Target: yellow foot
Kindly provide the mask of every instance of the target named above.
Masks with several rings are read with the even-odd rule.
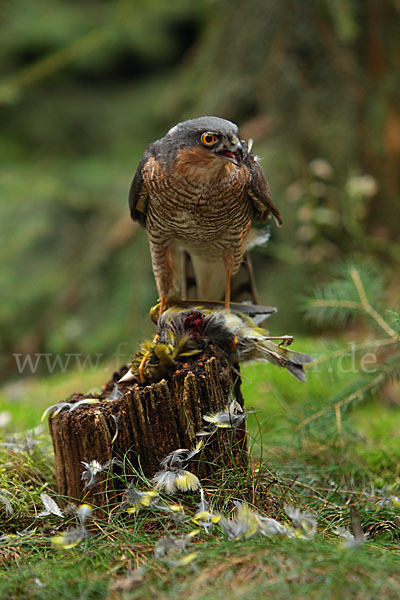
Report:
[[[235,334],[234,339],[232,345],[231,351],[234,351],[236,348],[238,344],[238,340],[239,341],[237,336]]]
[[[166,296],[162,296],[161,298],[159,311],[160,315],[164,312],[167,302],[167,298]]]
[[[144,369],[147,362],[151,355],[149,351],[147,351],[144,355],[138,368],[139,378],[140,383],[145,383]]]

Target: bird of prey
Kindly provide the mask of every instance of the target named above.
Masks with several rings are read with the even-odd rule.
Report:
[[[193,266],[198,298],[205,300],[218,300],[224,295],[225,307],[229,309],[231,276],[239,270],[247,246],[254,237],[251,228],[252,223],[265,223],[271,213],[280,227],[281,221],[280,213],[272,202],[268,182],[258,161],[245,142],[239,139],[237,126],[232,122],[216,117],[206,116],[179,123],[170,129],[167,134],[147,147],[139,164],[131,186],[129,198],[131,216],[146,228],[149,240],[153,270],[163,312],[167,298],[176,294],[181,270],[180,251],[185,251],[190,257]]]

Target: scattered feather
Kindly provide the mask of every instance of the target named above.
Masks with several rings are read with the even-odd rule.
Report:
[[[43,517],[52,514],[60,517],[64,517],[63,513],[55,501],[51,498],[45,493],[41,493],[40,496],[41,499],[45,508],[45,510],[38,514],[38,517]]]
[[[99,403],[101,400],[94,398],[85,398],[75,403],[61,402],[53,405],[47,408],[42,415],[41,420],[42,422],[48,414],[49,418],[53,418],[59,414],[62,410],[68,408],[68,412],[71,412],[75,410],[80,406],[87,404],[92,404]]]
[[[160,502],[154,507],[158,510],[164,512],[169,513],[171,517],[174,522],[179,523],[185,521],[185,515],[183,507],[179,504],[169,504],[164,502]]]
[[[69,408],[69,412],[71,412],[83,405],[90,404],[88,405],[95,404],[96,404],[100,402],[100,400],[96,398],[85,398],[77,402],[73,403],[70,409]]]
[[[195,491],[201,487],[200,481],[196,475],[188,471],[184,470],[179,470],[176,482],[177,489],[180,491]]]
[[[72,528],[61,534],[54,536],[51,541],[53,545],[59,547],[63,549],[69,549],[73,548],[79,544],[86,536],[86,530],[83,526],[78,528]]]
[[[351,532],[342,527],[337,527],[334,531],[337,535],[344,539],[342,546],[347,549],[358,549],[366,542],[368,538],[368,534],[361,537],[353,535]]]
[[[98,477],[99,473],[103,472],[114,466],[114,465],[123,466],[121,462],[117,459],[113,458],[112,460],[108,461],[103,465],[97,460],[93,460],[89,463],[81,461],[85,468],[81,475],[81,480],[86,482],[84,488],[84,489],[89,488],[95,485],[98,481]]]
[[[37,440],[33,439],[32,435],[29,433],[22,437],[17,435],[11,436],[7,436],[6,441],[1,443],[1,446],[8,448],[16,452],[21,453],[26,452],[29,454],[33,454],[35,447],[41,443]]]
[[[53,545],[65,549],[70,549],[76,546],[87,536],[86,527],[86,522],[93,512],[93,507],[87,504],[81,504],[75,511],[80,523],[80,527],[71,528],[67,531],[53,537],[51,541]]]
[[[376,503],[381,507],[393,506],[397,508],[400,508],[400,499],[398,496],[394,495],[388,495],[384,493],[384,497]]]
[[[219,521],[219,525],[228,535],[230,540],[238,540],[242,538],[249,538],[256,534],[260,530],[261,522],[258,513],[249,507],[247,503],[242,503],[236,502],[236,514],[234,518],[228,519],[224,517]]]
[[[243,411],[243,409],[237,401],[234,398],[229,405],[222,411],[208,415],[203,415],[203,420],[210,424],[201,431],[196,433],[197,436],[211,435],[219,428],[230,429],[239,427],[244,422],[248,415],[256,411]]]
[[[259,518],[261,522],[260,529],[260,533],[267,536],[272,536],[277,535],[291,537],[296,537],[294,532],[287,524],[283,524],[272,518],[266,517],[259,515]]]
[[[161,461],[160,466],[164,469],[176,469],[185,467],[190,460],[199,453],[203,449],[205,445],[201,439],[192,450],[184,449],[179,449],[174,451],[169,454]]]
[[[46,409],[42,415],[41,420],[43,422],[46,416],[49,414],[49,417],[52,418],[56,416],[65,408],[66,408],[70,409],[72,405],[71,403],[65,402],[61,402],[56,404],[52,405]]]
[[[199,440],[198,442],[197,440],[196,446],[190,451],[188,455],[187,460],[189,460],[195,456],[203,450],[205,446],[205,444],[203,440]]]
[[[203,527],[207,534],[211,528],[222,519],[222,515],[211,511],[208,503],[205,498],[204,491],[203,489],[200,489],[201,498],[195,514],[192,520],[196,525]]]
[[[171,566],[177,567],[184,566],[185,566],[190,563],[195,559],[197,558],[198,554],[198,552],[191,552],[193,553],[186,554],[184,555],[180,558],[176,560],[170,559],[166,559],[166,562]]]
[[[163,470],[156,473],[152,479],[156,489],[164,492],[168,494],[173,494],[178,491],[195,491],[201,487],[198,477],[192,473],[184,469],[178,469],[174,470]]]
[[[119,399],[123,397],[124,397],[124,395],[119,386],[118,383],[115,383],[113,389],[109,395],[105,398],[106,401],[110,401],[111,402]]]
[[[169,454],[161,461],[160,465],[163,469],[174,468],[180,468],[184,464],[188,462],[188,456],[190,451],[186,449],[177,449]]]
[[[7,515],[12,515],[14,512],[12,505],[8,497],[6,496],[11,496],[12,498],[12,495],[10,491],[4,489],[0,489],[0,501],[5,507],[5,511]]]
[[[193,538],[201,531],[197,529],[192,531],[182,539],[175,538],[169,535],[159,539],[154,550],[154,556],[158,559],[162,559],[170,565],[173,566],[183,566],[193,561],[196,557],[198,553],[194,552],[189,554],[182,554],[186,551]],[[179,553],[183,555],[178,557]]]
[[[111,415],[112,419],[114,420],[116,429],[113,437],[111,441],[111,444],[113,444],[116,440],[118,436],[119,432],[118,419],[115,415]]]
[[[84,489],[89,488],[96,484],[98,480],[97,477],[98,474],[103,471],[104,468],[99,461],[93,459],[90,463],[84,462],[86,461],[81,461],[85,468],[81,475],[81,480],[86,482],[84,488]]]
[[[232,518],[228,519],[223,517],[219,520],[219,524],[224,531],[228,534],[230,540],[248,539],[258,533],[268,536],[272,536],[277,535],[292,538],[296,538],[301,537],[305,539],[310,539],[314,533],[311,534],[311,529],[309,522],[313,518],[305,513],[297,513],[293,515],[296,519],[296,523],[300,524],[307,521],[307,525],[294,529],[271,518],[265,517],[245,503],[236,502],[236,515]],[[303,533],[306,528],[307,534]]]
[[[299,509],[294,507],[290,505],[286,505],[284,509],[287,515],[293,523],[296,529],[296,533],[298,537],[302,537],[310,539],[315,535],[317,527],[317,522],[314,516],[309,513],[303,512]]]
[[[228,412],[221,412],[209,415],[204,415],[203,418],[205,421],[214,425],[218,428],[236,428],[240,426],[245,420],[250,412],[255,412],[253,411],[246,411],[245,413],[239,414],[235,414]]]
[[[129,497],[128,503],[132,505],[127,511],[129,513],[134,513],[141,509],[146,508],[152,508],[157,507],[157,505],[159,498],[158,492],[154,490],[150,490],[146,492],[142,492],[133,487],[131,487],[128,493]]]
[[[77,507],[76,513],[80,522],[82,527],[84,528],[87,520],[92,514],[93,512],[93,507],[88,504],[84,503]]]
[[[179,540],[170,535],[162,537],[158,540],[155,546],[154,551],[154,556],[159,559],[167,555],[180,552],[182,550],[182,546],[179,542]]]
[[[177,490],[176,485],[177,471],[172,471],[164,470],[156,473],[151,481],[154,483],[156,489],[163,491],[168,494],[174,494]]]

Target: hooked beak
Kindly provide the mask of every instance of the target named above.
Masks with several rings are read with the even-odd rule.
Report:
[[[232,162],[237,166],[240,167],[244,155],[242,146],[240,140],[236,136],[231,139],[230,143],[224,145],[222,150],[216,152],[216,155],[226,159]]]

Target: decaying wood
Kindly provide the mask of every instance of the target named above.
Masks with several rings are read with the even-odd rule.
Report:
[[[233,396],[243,407],[243,400],[240,389],[240,378],[222,353],[210,346],[199,358],[180,365],[170,378],[147,386],[137,384],[120,386],[123,396],[111,401],[107,399],[123,371],[114,374],[113,380],[104,385],[98,404],[85,404],[72,411],[64,410],[48,420],[54,449],[57,485],[59,494],[75,500],[85,500],[99,506],[110,505],[120,500],[121,491],[126,488],[126,479],[135,481],[135,471],[141,472],[150,479],[160,468],[160,461],[173,450],[185,448],[192,449],[199,439],[196,435],[205,425],[203,415],[219,412],[226,408]],[[245,468],[247,464],[245,424],[237,429],[218,430],[195,460],[190,461],[188,469],[196,473],[202,482],[217,470],[233,466]],[[125,478],[109,477],[105,471],[99,475],[97,483],[89,489],[81,478],[84,468],[83,461],[87,463],[96,460],[103,465],[114,458],[122,462],[112,465],[113,474],[123,474]],[[75,402],[88,397],[75,393],[68,401]]]

